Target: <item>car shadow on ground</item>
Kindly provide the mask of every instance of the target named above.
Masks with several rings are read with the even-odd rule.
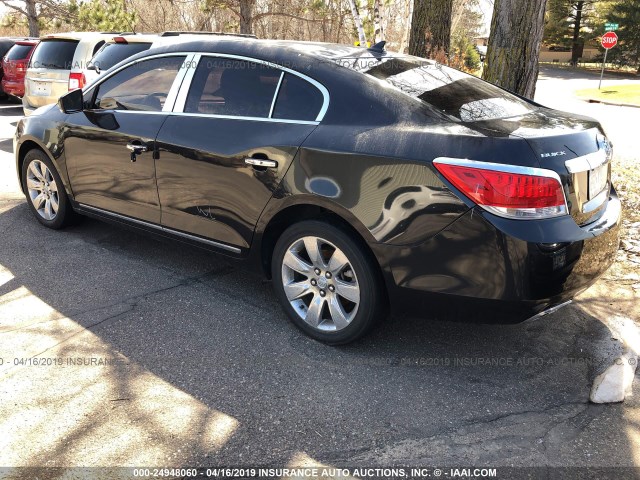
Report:
[[[587,403],[593,374],[618,354],[606,326],[582,310],[571,306],[534,322],[508,326],[459,323],[396,316],[380,325],[366,338],[345,347],[329,347],[307,338],[289,323],[272,295],[269,283],[232,262],[190,246],[167,242],[89,219],[63,231],[46,230],[33,217],[24,202],[0,213],[0,264],[11,278],[0,286],[0,318],[5,318],[5,342],[16,331],[15,356],[25,356],[19,349],[45,334],[58,357],[118,356],[127,360],[99,374],[108,377],[109,393],[97,393],[83,404],[68,398],[90,423],[63,422],[54,436],[64,438],[24,460],[28,464],[66,466],[89,457],[67,445],[82,445],[94,438],[107,452],[125,449],[108,425],[121,415],[128,415],[138,435],[151,445],[185,449],[191,461],[203,465],[290,464],[302,455],[331,465],[413,462],[537,465],[562,465],[562,456],[582,447],[586,435],[593,448],[593,457],[574,458],[577,464],[608,464],[614,461],[607,449],[608,436],[589,431],[602,423],[603,415],[617,432],[625,421],[622,406],[603,407]],[[14,302],[18,291],[35,296],[54,313],[30,313],[14,325],[7,302]],[[85,381],[82,376],[57,378],[51,390],[87,392],[100,383],[94,378]],[[147,374],[185,395],[157,405],[161,390],[144,389]],[[625,463],[633,464],[633,447],[623,436],[616,441],[616,450]],[[178,426],[166,427],[188,408],[190,398],[204,406]],[[31,379],[29,384],[54,396],[45,383],[52,380],[44,373]],[[41,421],[59,422],[61,406]],[[89,329],[93,338],[79,343],[73,337],[86,334]],[[223,437],[210,434],[212,429],[231,432]],[[16,391],[16,401],[31,404]]]

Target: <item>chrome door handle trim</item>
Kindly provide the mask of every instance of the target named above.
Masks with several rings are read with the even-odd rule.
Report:
[[[271,168],[275,168],[279,165],[276,161],[267,159],[247,158],[245,158],[245,163],[252,166],[266,167]]]
[[[145,145],[128,144],[127,143],[126,148],[132,152],[136,153],[136,154],[148,151],[148,147]]]

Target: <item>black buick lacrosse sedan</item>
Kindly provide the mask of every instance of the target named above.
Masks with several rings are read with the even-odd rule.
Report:
[[[597,120],[549,109],[458,71],[418,58],[386,52],[381,44],[368,49],[329,44],[257,40],[222,36],[184,37],[173,45],[147,50],[111,68],[94,83],[61,97],[58,105],[43,107],[18,123],[14,146],[20,183],[36,219],[49,228],[61,228],[80,213],[192,244],[249,262],[272,279],[276,295],[295,324],[313,338],[332,344],[352,342],[391,310],[406,310],[426,316],[515,322],[554,310],[593,283],[611,265],[619,243],[620,203],[610,180],[612,148]]]

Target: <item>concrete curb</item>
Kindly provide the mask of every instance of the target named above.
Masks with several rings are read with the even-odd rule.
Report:
[[[583,98],[583,100],[589,103],[598,103],[606,105],[615,106],[620,106],[636,108],[640,108],[640,105],[631,104],[627,103],[618,103],[588,98],[589,99]]]
[[[638,361],[638,352],[640,348],[640,331],[631,318],[616,315],[605,323],[611,331],[612,339],[622,344],[623,352],[603,372],[595,377],[590,394],[590,402],[595,403],[610,403],[623,402],[625,398],[632,395],[632,386]]]

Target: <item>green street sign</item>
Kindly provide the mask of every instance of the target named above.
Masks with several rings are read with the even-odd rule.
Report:
[[[617,23],[616,23],[609,22],[605,23],[605,31],[614,31],[618,29],[619,28],[619,24]]]

